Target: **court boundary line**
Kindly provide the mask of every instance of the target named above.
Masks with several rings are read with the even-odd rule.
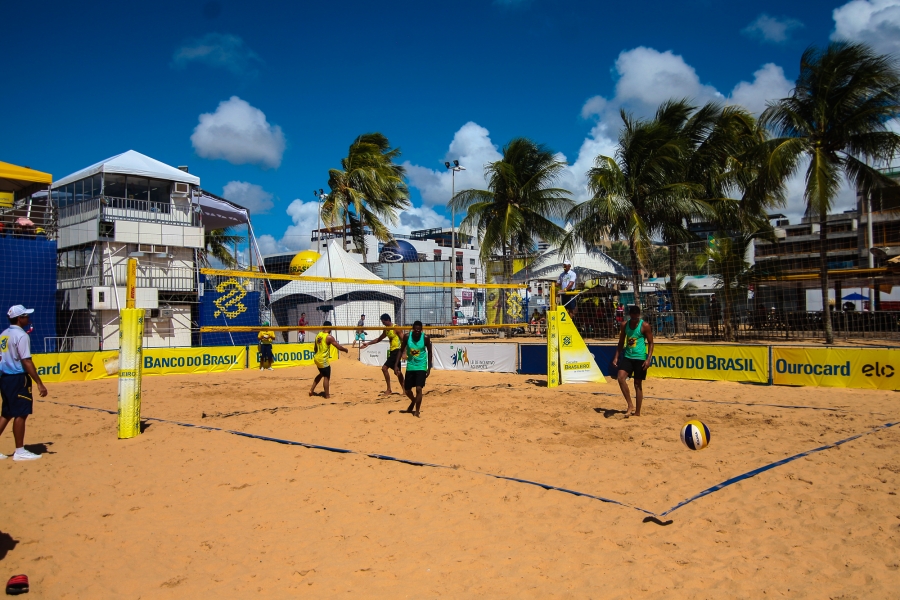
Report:
[[[900,425],[900,421],[888,422],[846,438],[793,455],[756,468],[718,483],[678,503],[665,511],[658,513],[618,500],[530,480],[469,469],[460,469],[449,466],[400,458],[374,453],[370,453],[279,438],[235,430],[152,417],[143,417],[142,420],[226,433],[243,437],[282,444],[345,454],[355,454],[378,460],[391,461],[416,466],[442,469],[461,470],[468,473],[540,487],[544,489],[562,492],[632,509],[654,518],[663,518],[689,504],[730,486],[799,459],[837,447],[871,434],[880,432]],[[117,411],[95,407],[66,403],[43,399],[38,401],[57,405],[117,415]]]

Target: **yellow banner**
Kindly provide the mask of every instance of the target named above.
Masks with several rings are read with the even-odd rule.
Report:
[[[281,368],[299,366],[308,366],[313,364],[314,348],[314,343],[298,343],[294,344],[272,344],[274,359],[273,368]],[[258,347],[250,347],[249,366],[250,369],[258,369],[260,365],[260,355]],[[338,351],[333,345],[330,349],[331,356],[331,360],[336,360],[338,357]]]
[[[656,344],[648,373],[650,378],[669,378],[736,381],[742,382],[768,383],[768,348],[764,346],[730,346],[663,344]]]
[[[223,346],[219,347],[156,348],[144,348],[143,355],[143,375],[157,375],[181,373],[207,373],[245,369],[247,350],[245,346]]]
[[[118,377],[118,351],[104,351],[102,352],[81,352],[46,354],[34,354],[32,358],[39,375],[45,383],[53,383],[67,381],[81,381],[92,380],[110,377]]]
[[[865,389],[900,390],[900,350],[883,349],[789,348],[773,347],[773,384],[784,385],[861,388]]]
[[[0,207],[5,208],[11,208],[14,203],[14,196],[13,192],[0,192]]]
[[[606,379],[577,329],[571,317],[564,308],[558,308],[559,370],[560,368],[561,383],[606,383]]]

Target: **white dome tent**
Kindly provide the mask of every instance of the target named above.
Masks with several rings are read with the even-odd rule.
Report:
[[[397,310],[404,297],[403,290],[391,284],[367,283],[384,281],[360,265],[333,239],[320,258],[304,272],[299,280],[293,280],[272,294],[272,307],[277,325],[296,325],[301,313],[305,312],[310,325],[320,325],[326,320],[330,320],[334,326],[355,326],[361,314],[366,314],[366,323],[374,327],[380,327],[379,315],[386,313],[396,319]],[[354,331],[335,331],[333,335],[341,344],[350,344],[354,338]],[[361,282],[303,281],[307,278],[353,279]],[[311,341],[311,335],[306,335],[307,341]]]

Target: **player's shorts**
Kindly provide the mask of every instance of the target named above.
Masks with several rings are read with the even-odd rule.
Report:
[[[5,418],[24,417],[33,413],[32,386],[31,378],[24,373],[19,374],[0,374],[0,395],[2,395],[2,408],[0,408],[0,415]]]
[[[397,364],[397,358],[399,354],[400,350],[399,348],[396,349],[391,351],[390,350],[386,360],[383,365],[393,370]]]
[[[272,348],[272,344],[260,344],[260,350],[261,360],[270,360],[274,361],[274,357]]]
[[[366,336],[366,332],[357,332],[355,336],[355,341],[365,341]]]
[[[632,359],[625,357],[620,357],[617,368],[619,372],[625,371],[629,377],[631,377],[636,381],[642,381],[646,379],[647,375],[647,370],[643,368],[643,364],[644,360],[636,359]]]
[[[320,375],[324,377],[330,378],[331,374],[331,367],[330,365],[326,367],[317,367]]]
[[[404,379],[404,388],[407,390],[411,390],[418,387],[424,387],[427,379],[427,371],[423,370],[407,370]]]

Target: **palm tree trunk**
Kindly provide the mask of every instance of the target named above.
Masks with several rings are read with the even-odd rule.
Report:
[[[827,210],[820,210],[820,283],[822,295],[823,311],[823,324],[826,344],[830,345],[834,343],[834,337],[832,325],[832,315],[828,300],[829,290],[827,252]],[[836,297],[836,303],[840,301]]]
[[[345,225],[343,233],[343,244],[342,249],[347,252],[347,233],[349,226],[349,206],[345,212],[344,226]]]
[[[640,306],[640,274],[638,257],[635,246],[635,241],[632,236],[629,240],[629,245],[632,267],[632,281],[634,293],[634,303],[636,306]]]
[[[679,313],[680,304],[678,298],[677,265],[677,253],[678,247],[676,243],[669,247],[669,271],[670,283],[671,305],[674,316],[674,325],[676,335],[680,330],[680,323],[681,319]]]
[[[725,340],[732,343],[734,340],[732,317],[732,301],[731,278],[725,284],[723,291],[723,314],[724,332]]]

